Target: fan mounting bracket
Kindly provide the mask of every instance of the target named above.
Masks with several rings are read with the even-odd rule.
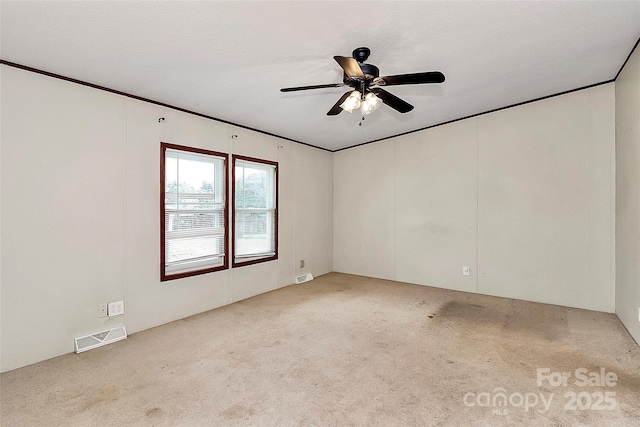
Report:
[[[370,55],[370,49],[366,47],[360,47],[355,49],[352,53],[352,57],[358,61],[359,63],[363,63],[367,60]]]

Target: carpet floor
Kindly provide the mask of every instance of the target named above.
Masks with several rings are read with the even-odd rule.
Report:
[[[332,273],[305,284],[291,286],[135,334],[126,340],[80,354],[69,354],[0,375],[1,426],[117,426],[121,425],[188,426],[477,426],[510,425],[571,426],[640,426],[640,348],[613,314],[479,295],[337,273]]]

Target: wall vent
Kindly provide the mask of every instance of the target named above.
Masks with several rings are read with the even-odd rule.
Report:
[[[91,335],[75,338],[75,352],[79,353],[99,347],[125,339],[127,336],[126,330],[124,326],[115,328]]]
[[[299,284],[313,280],[313,277],[311,273],[307,273],[296,277],[296,283]]]

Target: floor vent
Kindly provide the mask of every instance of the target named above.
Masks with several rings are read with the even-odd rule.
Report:
[[[313,277],[311,273],[307,273],[296,277],[296,283],[299,284],[313,280]]]
[[[79,353],[99,347],[125,339],[127,336],[126,330],[124,326],[120,326],[112,329],[91,335],[75,338],[75,352]]]

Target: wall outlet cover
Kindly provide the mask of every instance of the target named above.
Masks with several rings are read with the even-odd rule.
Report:
[[[124,301],[116,301],[118,302],[113,302],[108,304],[108,317],[112,317],[125,314],[124,313]]]

